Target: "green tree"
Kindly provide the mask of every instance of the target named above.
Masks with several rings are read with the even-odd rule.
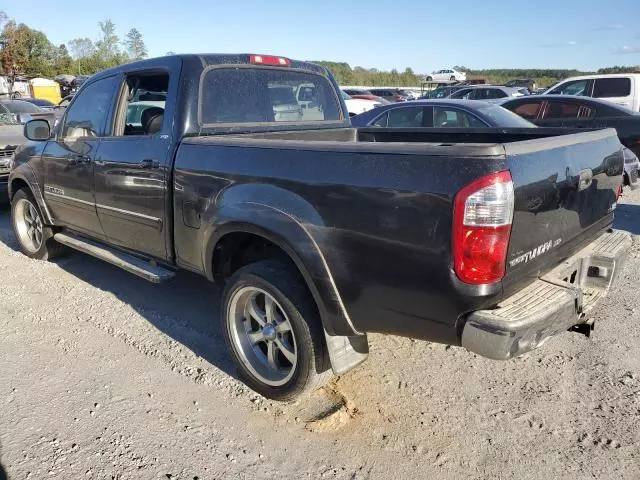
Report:
[[[30,76],[51,76],[55,71],[55,48],[49,41],[44,33],[30,28],[24,24],[18,24],[13,20],[9,20],[5,24],[0,37],[5,45],[2,52],[2,69],[4,73],[15,74],[24,74]]]
[[[55,51],[55,56],[54,65],[56,74],[62,74],[69,73],[73,72],[73,61],[69,53],[66,45],[62,44],[57,47]]]
[[[106,19],[98,23],[101,32],[99,40],[95,42],[97,58],[104,63],[104,68],[106,68],[117,65],[122,62],[123,58],[119,48],[119,38],[116,33],[116,28],[114,23],[110,19]]]
[[[137,60],[145,59],[148,55],[147,49],[141,34],[136,28],[132,28],[126,35],[124,43],[130,58]]]
[[[91,39],[85,37],[83,38],[77,38],[68,42],[72,57],[74,61],[73,73],[78,75],[95,73],[100,68],[95,63],[96,47]]]

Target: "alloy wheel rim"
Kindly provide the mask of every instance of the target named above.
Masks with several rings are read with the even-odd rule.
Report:
[[[298,354],[295,336],[289,319],[280,304],[271,294],[257,287],[246,286],[235,291],[230,299],[228,314],[228,326],[234,349],[247,369],[260,381],[271,386],[280,386],[288,382],[294,374],[298,360]]]
[[[31,253],[34,253],[41,249],[43,238],[43,225],[41,217],[37,208],[28,199],[19,199],[16,205],[15,216],[16,228],[20,243]]]

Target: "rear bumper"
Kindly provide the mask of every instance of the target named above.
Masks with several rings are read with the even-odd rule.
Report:
[[[609,290],[616,279],[633,240],[627,233],[610,230],[547,274],[516,294],[497,305],[495,309],[476,311],[468,316],[462,335],[462,346],[475,353],[495,360],[505,360],[515,357],[540,346],[550,337],[586,321],[585,315]]]

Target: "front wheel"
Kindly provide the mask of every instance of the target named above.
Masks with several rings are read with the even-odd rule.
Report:
[[[223,296],[221,320],[224,336],[241,378],[249,387],[266,397],[282,401],[288,401],[322,386],[331,377],[321,324],[314,301],[302,281],[282,263],[273,261],[261,261],[246,266],[238,270],[227,283]]]
[[[27,256],[34,259],[45,260],[51,260],[58,256],[62,247],[53,238],[53,231],[49,226],[45,225],[39,208],[36,202],[28,191],[21,189],[14,194],[11,204],[11,211],[13,230],[22,252]]]
[[[455,76],[451,76],[450,78],[450,82],[451,80],[452,82],[456,80],[456,77]]]
[[[427,83],[428,82],[429,82],[433,81],[433,77],[429,76],[426,78]]]

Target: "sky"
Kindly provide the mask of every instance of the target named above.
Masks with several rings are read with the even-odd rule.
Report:
[[[412,67],[418,74],[460,65],[473,69],[492,68],[571,68],[590,70],[616,65],[640,65],[640,0],[535,0],[455,0],[451,1],[403,0],[399,1],[359,0],[238,0],[234,2],[214,0],[149,1],[113,0],[97,3],[82,2],[78,4],[35,0],[9,2],[0,7],[8,16],[44,32],[53,43],[60,44],[78,37],[99,38],[99,20],[111,18],[121,39],[132,26],[140,31],[151,56],[161,56],[170,51],[178,53],[257,53],[281,55],[300,60],[326,60],[346,62],[352,65],[386,70]]]

